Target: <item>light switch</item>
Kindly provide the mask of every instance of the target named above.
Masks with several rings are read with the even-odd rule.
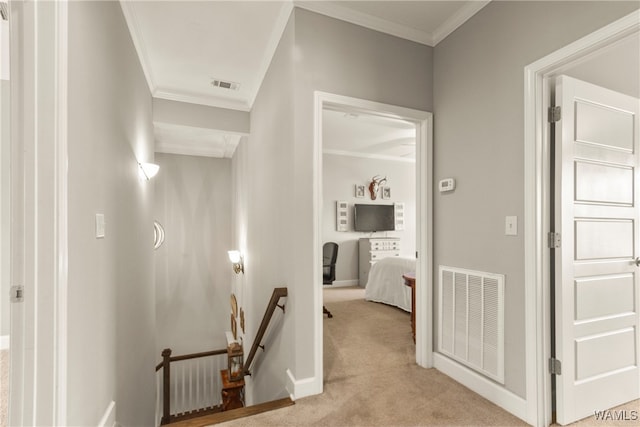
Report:
[[[506,216],[505,223],[505,235],[515,236],[518,234],[517,217],[518,216]]]
[[[104,238],[105,236],[105,221],[104,214],[96,214],[95,217],[95,230],[96,238]]]

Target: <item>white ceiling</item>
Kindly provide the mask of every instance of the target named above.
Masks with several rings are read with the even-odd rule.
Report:
[[[297,1],[164,1],[134,1],[122,0],[121,4],[153,97],[246,111],[250,110],[293,7],[296,6],[427,45],[435,45],[488,3],[488,1]],[[240,84],[238,91],[212,87],[211,82],[214,78]]]
[[[332,154],[393,160],[401,160],[411,162],[415,161],[416,128],[415,124],[406,121],[367,114],[345,112],[325,109],[323,113],[323,127],[322,132],[323,150],[324,154]]]
[[[142,1],[121,0],[122,8],[153,97],[244,111],[250,111],[291,12],[295,6],[433,47],[486,5],[490,1],[414,1],[269,1],[219,1],[148,0]],[[399,124],[369,117],[348,120],[342,115],[327,113],[325,117],[325,150],[369,156],[373,154],[401,159],[410,158],[413,148],[403,139],[408,130]],[[164,123],[155,123],[156,152],[231,158],[240,136],[209,129],[193,128]],[[214,79],[240,84],[237,91],[215,87],[211,84]]]

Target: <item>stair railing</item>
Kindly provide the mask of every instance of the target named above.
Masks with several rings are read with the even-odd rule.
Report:
[[[251,366],[255,358],[258,347],[264,349],[264,345],[261,344],[272,317],[276,308],[281,308],[284,314],[285,308],[284,304],[280,305],[278,303],[281,298],[288,296],[288,291],[286,287],[279,288],[275,288],[273,292],[258,330],[257,334],[250,351],[247,357],[243,368],[245,375],[251,375]]]
[[[227,349],[223,349],[177,356],[171,356],[172,349],[165,349],[162,353],[162,361],[156,366],[157,380],[157,408],[160,409],[160,395],[162,398],[161,415],[157,413],[156,425],[163,425],[205,414],[219,412],[222,408],[214,403],[219,401],[221,386],[219,378],[219,371],[227,366],[226,358],[214,358],[214,356],[227,355]],[[162,391],[160,391],[160,370],[162,370]],[[175,368],[172,376],[172,362]]]

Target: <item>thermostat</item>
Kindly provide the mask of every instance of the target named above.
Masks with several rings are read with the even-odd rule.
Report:
[[[448,178],[439,181],[439,191],[442,192],[446,192],[451,191],[455,189],[455,180],[452,178]]]

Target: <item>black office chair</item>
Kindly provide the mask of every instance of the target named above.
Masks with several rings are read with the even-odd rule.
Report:
[[[333,242],[328,242],[323,245],[323,285],[332,285],[333,281],[335,281],[335,268],[338,252],[338,244]],[[329,310],[323,304],[323,314],[327,314],[329,319],[333,317],[333,316]]]

